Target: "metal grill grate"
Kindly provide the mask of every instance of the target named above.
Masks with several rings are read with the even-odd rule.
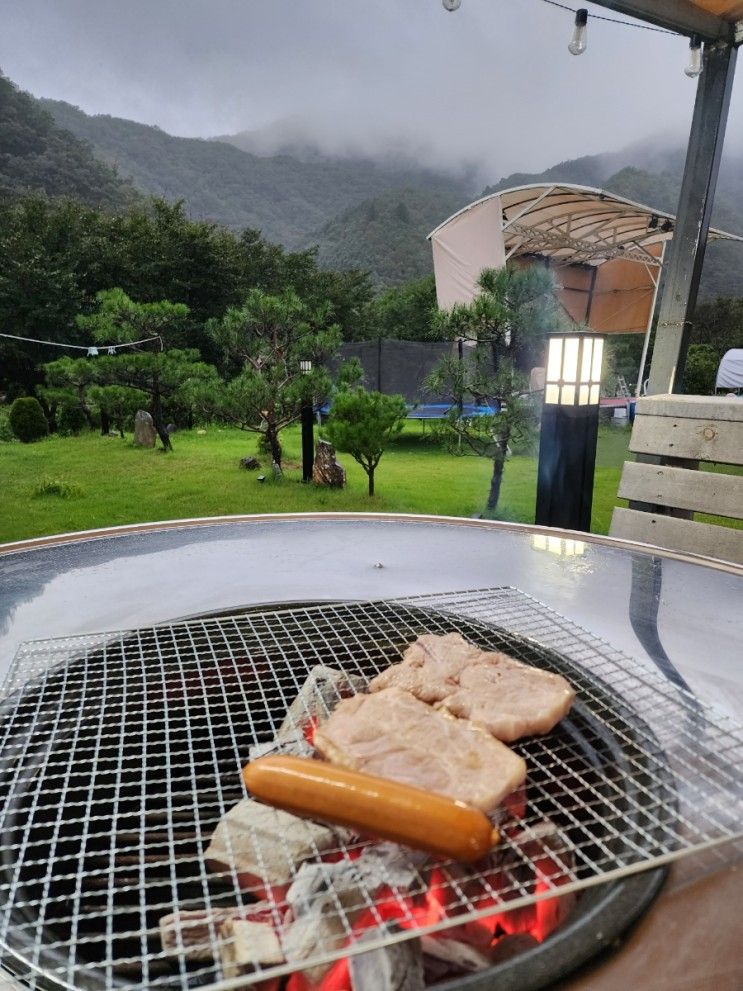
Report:
[[[634,872],[741,836],[740,767],[743,731],[689,695],[514,589],[493,589],[388,602],[339,604],[252,612],[119,633],[25,644],[19,651],[7,680],[0,713],[0,948],[5,963],[31,987],[234,988],[471,921]],[[286,893],[259,877],[250,886],[231,869],[215,875],[202,858],[218,819],[244,796],[240,773],[254,744],[271,741],[314,666],[325,665],[366,680],[399,658],[405,645],[423,632],[445,633],[454,629],[478,644],[565,674],[578,690],[578,702],[552,734],[514,745],[528,761],[528,804],[491,864],[465,868],[405,855],[401,882],[400,861],[377,861],[378,883],[357,879],[352,895],[339,896],[334,879],[368,844],[340,841],[333,851],[315,849],[329,927],[315,927],[315,944],[292,952]],[[268,896],[267,911],[282,947],[282,962],[258,964],[249,973],[226,979],[218,944],[219,909],[240,908],[247,916],[256,899]],[[550,849],[551,870],[536,888],[524,838],[535,837],[545,816],[559,827]],[[201,911],[201,959],[193,960],[192,932],[183,921],[168,953],[160,945],[159,919],[172,912]],[[327,695],[303,696],[303,704],[328,712]],[[393,929],[382,905],[395,908]],[[302,730],[303,714],[290,716]]]

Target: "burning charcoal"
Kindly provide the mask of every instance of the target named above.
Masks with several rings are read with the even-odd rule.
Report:
[[[362,895],[364,883],[362,876],[356,869],[356,862],[342,860],[334,863],[305,863],[299,869],[286,895],[286,901],[296,919],[315,912],[326,901],[330,901],[336,910],[340,907],[346,909],[361,908],[365,906]]]
[[[532,933],[515,933],[501,936],[497,941],[491,954],[491,965],[503,962],[534,948],[538,945],[538,940]]]
[[[340,699],[349,697],[364,689],[366,684],[365,679],[359,676],[348,675],[342,671],[320,665],[312,668],[299,693],[292,703],[276,735],[279,740],[312,722],[326,718]]]
[[[446,963],[449,969],[460,971],[473,972],[484,970],[492,965],[491,959],[473,947],[469,945],[447,937],[423,936],[421,940],[422,951],[424,955]]]
[[[182,952],[186,960],[203,961],[212,961],[214,956],[214,938],[220,925],[243,914],[242,910],[236,907],[232,908],[194,911],[179,911],[161,918],[159,923],[162,950],[169,955],[178,955]]]
[[[349,969],[352,991],[422,991],[425,987],[423,964],[420,941],[414,938],[400,943],[393,943],[383,947],[349,957]],[[359,942],[364,942],[363,936]]]
[[[284,958],[279,941],[272,925],[268,923],[233,919],[228,919],[219,926],[220,952],[225,978],[233,978],[253,971],[256,966],[262,964],[277,964],[283,962]]]
[[[298,866],[304,861],[338,845],[338,834],[329,828],[245,798],[231,809],[219,822],[204,855],[216,871],[225,872],[235,869],[241,887],[259,884],[281,885],[289,882]]]
[[[296,756],[313,756],[314,750],[311,741],[311,731],[317,722],[325,719],[335,706],[339,699],[347,697],[363,689],[366,685],[363,678],[346,674],[342,671],[319,665],[312,669],[289,709],[273,740],[250,748],[248,757],[251,761],[270,754],[286,754]]]
[[[350,934],[348,927],[369,905],[369,899],[384,887],[407,889],[415,885],[422,887],[421,879],[412,857],[393,843],[366,847],[357,861],[343,860],[333,863],[302,864],[285,897],[294,918],[284,942],[286,959],[299,961],[344,946]],[[319,981],[327,971],[329,965],[320,965],[303,972],[311,983]]]
[[[565,834],[548,818],[510,836],[511,856],[525,859],[527,867],[539,874],[546,875],[545,880],[557,884],[564,883],[574,871],[575,862],[572,848]]]
[[[363,892],[371,895],[384,886],[406,890],[417,884],[419,891],[422,886],[421,878],[408,853],[392,843],[365,848],[357,860],[342,860],[334,863],[302,864],[286,896],[287,902],[296,918],[312,911],[317,900],[330,895],[336,905],[340,905],[349,913],[369,906]]]
[[[303,961],[319,953],[327,953],[343,946],[347,935],[342,919],[331,896],[318,900],[314,910],[295,920],[286,932],[283,942],[286,959],[299,964]],[[311,984],[318,983],[332,964],[321,964],[301,971]]]
[[[430,856],[423,852],[410,850],[391,842],[386,843],[377,843],[364,849],[360,858],[353,863],[353,867],[362,877],[367,888],[373,890],[384,885],[403,890],[422,890],[424,886],[419,870],[430,860]]]
[[[301,731],[297,730],[287,734],[280,740],[276,737],[270,741],[251,746],[249,750],[249,758],[251,762],[265,756],[281,755],[310,757],[314,756],[314,748]]]

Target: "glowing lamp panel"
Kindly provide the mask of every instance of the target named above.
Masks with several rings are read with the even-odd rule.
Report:
[[[598,405],[600,396],[600,385],[604,343],[603,338],[583,335],[549,337],[545,383],[545,403],[556,405],[581,406]]]

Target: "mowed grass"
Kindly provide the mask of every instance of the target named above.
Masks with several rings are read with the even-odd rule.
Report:
[[[419,422],[410,422],[385,453],[376,474],[376,496],[368,498],[365,472],[346,453],[337,455],[347,471],[349,485],[342,491],[301,484],[300,435],[297,426],[284,432],[285,476],[274,482],[268,457],[261,457],[263,469],[250,472],[238,467],[239,458],[256,453],[256,436],[236,430],[211,426],[201,435],[195,430],[174,434],[172,453],[134,447],[132,439],[106,438],[93,433],[67,438],[53,436],[34,444],[0,443],[0,542],[91,528],[188,517],[259,513],[338,511],[416,513],[470,517],[484,512],[492,464],[484,458],[452,456],[433,443]],[[600,430],[595,480],[592,530],[607,533],[629,438],[628,430],[606,427]],[[533,523],[536,480],[536,458],[516,455],[508,460],[496,518]]]

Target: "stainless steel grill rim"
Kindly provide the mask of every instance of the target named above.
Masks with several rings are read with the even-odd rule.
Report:
[[[191,621],[149,629],[27,644],[19,651],[6,683],[0,739],[0,773],[7,796],[0,806],[0,902],[0,946],[30,969],[30,986],[113,987],[131,967],[134,987],[238,987],[300,968],[295,960],[226,982],[218,959],[196,968],[180,952],[172,966],[157,947],[153,918],[180,909],[251,904],[233,872],[220,890],[200,858],[217,821],[243,794],[239,773],[252,743],[271,738],[312,667],[321,663],[368,676],[397,659],[403,646],[420,633],[459,629],[485,647],[502,648],[568,675],[580,688],[573,736],[553,735],[526,741],[532,796],[523,829],[532,827],[546,806],[558,805],[565,838],[562,872],[552,880],[563,894],[741,836],[736,764],[743,753],[741,730],[638,663],[614,651],[514,589],[495,589],[389,602],[326,605]],[[408,931],[364,941],[364,950],[502,911],[504,906],[480,908],[472,886],[514,909],[536,901],[514,867],[504,888],[493,893],[486,876],[449,865],[443,874],[448,904],[443,918]],[[579,747],[581,733],[609,746],[613,763],[596,768]],[[319,947],[302,968],[348,955],[355,947]],[[149,742],[163,746],[162,767],[143,766]],[[338,916],[349,938],[353,936],[351,913],[338,902]],[[78,768],[71,757],[89,754],[89,768]],[[103,906],[105,930],[90,934]],[[422,869],[413,887],[423,891],[428,884]],[[364,892],[365,907],[374,912],[374,893]],[[280,933],[282,904],[271,906]],[[404,912],[408,894],[392,889]],[[70,816],[80,835],[69,843]],[[91,885],[101,896],[88,908]]]

